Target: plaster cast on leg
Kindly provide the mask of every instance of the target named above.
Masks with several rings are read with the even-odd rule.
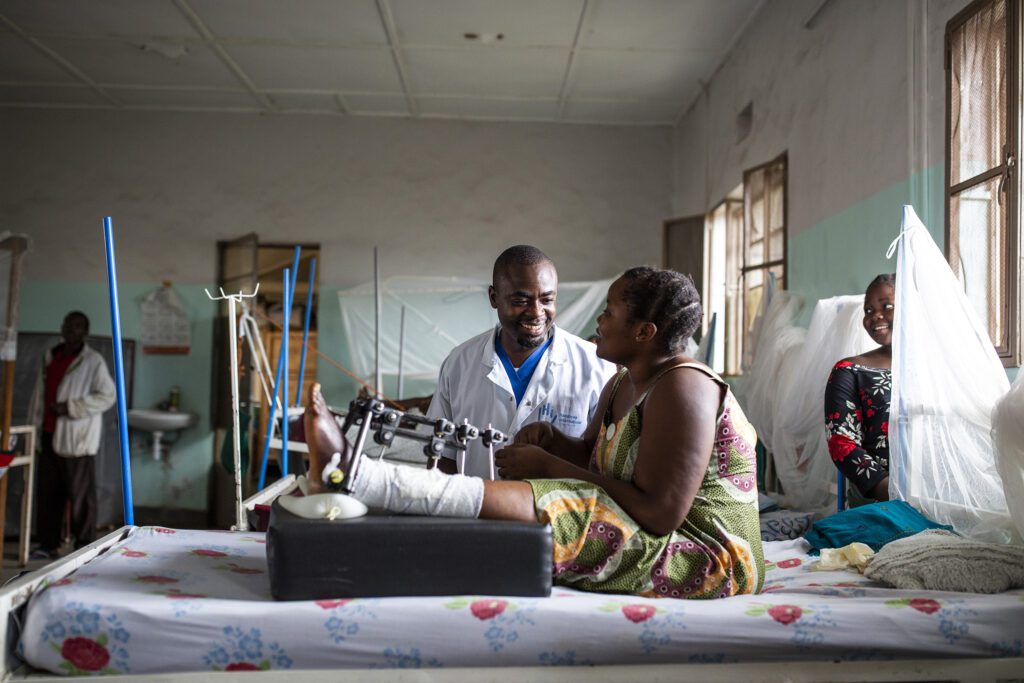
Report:
[[[448,475],[436,469],[428,470],[396,465],[363,457],[354,480],[351,485],[353,496],[370,506],[381,508],[393,513],[470,518],[478,518],[483,502],[484,486],[483,479],[461,475]]]
[[[460,475],[450,476],[436,470],[425,470],[398,466],[364,457],[351,448],[323,400],[319,383],[311,386],[304,419],[310,455],[310,484],[310,490],[315,491],[321,487],[321,474],[326,463],[332,463],[337,467],[331,474],[340,474],[338,481],[332,482],[365,504],[397,513],[472,518],[478,517],[483,503],[484,484],[482,479]]]

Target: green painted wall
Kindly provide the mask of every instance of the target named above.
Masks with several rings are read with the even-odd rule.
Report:
[[[132,408],[151,408],[166,399],[171,386],[181,387],[181,409],[199,414],[196,427],[184,431],[162,462],[153,461],[148,433],[131,433],[131,457],[134,501],[136,506],[196,510],[205,510],[208,505],[208,481],[213,449],[213,440],[210,423],[213,318],[216,308],[207,298],[202,287],[195,285],[175,285],[174,290],[192,321],[192,347],[189,355],[145,355],[138,344],[136,350]],[[108,336],[112,333],[106,283],[39,280],[22,282],[19,331],[52,332],[59,330],[64,314],[77,308],[90,317],[92,334]],[[140,340],[140,302],[145,295],[162,284],[158,282],[119,283],[122,338]]]
[[[937,165],[871,196],[791,237],[788,244],[788,288],[806,297],[801,325],[808,324],[814,301],[833,296],[862,293],[868,282],[877,274],[896,271],[895,257],[887,261],[885,254],[890,244],[898,235],[901,227],[903,205],[911,203],[940,248],[944,245],[943,189],[944,167]]]
[[[877,274],[896,271],[896,259],[886,259],[886,250],[900,232],[903,205],[911,203],[941,250],[944,244],[944,165],[935,165],[899,183],[871,196],[801,232],[790,239],[788,245],[788,288],[804,297],[805,304],[799,324],[807,326],[815,301],[832,296],[861,293],[868,282]],[[1011,382],[1017,376],[1019,369],[1011,368],[1006,371]]]

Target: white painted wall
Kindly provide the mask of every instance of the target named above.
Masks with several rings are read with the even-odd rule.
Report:
[[[830,0],[806,28],[805,21],[821,4],[820,0],[792,0],[766,3],[697,101],[675,130],[675,185],[673,203],[676,215],[702,214],[742,181],[742,170],[770,160],[785,150],[789,153],[789,228],[791,237],[873,194],[891,186],[928,167],[943,164],[944,108],[943,37],[945,24],[969,0]],[[736,141],[735,117],[749,101],[753,103],[753,130],[743,142]],[[935,198],[921,197],[923,203],[933,203]]]
[[[322,243],[321,284],[340,288],[371,279],[371,246],[381,245],[385,274],[489,276],[494,257],[502,248],[521,241],[538,245],[555,260],[563,281],[606,277],[635,264],[661,260],[661,221],[671,213],[671,129],[292,116],[45,110],[0,112],[5,164],[0,165],[0,227],[30,234],[38,256],[27,261],[28,280],[101,281],[105,275],[99,217],[112,214],[117,236],[119,274],[122,280],[211,284],[215,276],[215,242],[255,231],[265,241]]]

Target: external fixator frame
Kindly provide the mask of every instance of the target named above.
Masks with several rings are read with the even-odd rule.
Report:
[[[509,440],[507,435],[489,425],[483,430],[465,420],[460,424],[445,418],[432,419],[422,415],[413,414],[390,407],[383,401],[375,398],[357,398],[351,402],[341,428],[343,435],[353,426],[358,428],[354,446],[356,455],[349,478],[353,475],[369,434],[373,431],[373,442],[386,448],[392,445],[396,437],[423,442],[423,453],[428,459],[427,469],[434,469],[446,450],[455,452],[458,472],[463,474],[465,467],[465,455],[470,443],[478,439],[488,451],[490,466],[490,478],[494,480],[494,449]],[[323,470],[322,477],[325,484],[332,488],[332,474],[338,467],[340,456],[335,456]],[[416,431],[422,425],[428,426],[429,432]],[[402,426],[403,422],[413,427]]]

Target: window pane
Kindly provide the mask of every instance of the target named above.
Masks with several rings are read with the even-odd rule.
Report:
[[[765,201],[765,172],[763,168],[749,173],[746,179],[745,198],[747,217],[747,242],[753,242],[763,239],[765,232],[765,216],[766,212]],[[748,260],[747,265],[752,265]]]
[[[1004,348],[1007,342],[1006,318],[1007,288],[1006,201],[999,202],[997,195],[1000,181],[998,177],[953,196],[950,201],[950,265],[964,286],[966,293],[988,330],[994,345]]]
[[[784,235],[784,231],[781,229],[771,231],[769,250],[769,254],[766,260],[770,261],[779,260],[783,258],[785,254]]]
[[[744,203],[740,201],[727,201],[726,279],[725,294],[726,319],[723,327],[719,327],[719,336],[725,337],[725,369],[727,374],[739,374],[742,349],[742,326],[743,314],[740,271],[742,258],[742,250]]]
[[[759,240],[750,244],[747,253],[747,266],[759,265],[765,261],[765,257],[764,250],[765,244],[763,240]]]
[[[1007,0],[998,0],[976,14],[950,34],[951,79],[950,84],[951,109],[950,114],[950,177],[954,185],[1000,165],[1003,161],[1003,148],[1007,141],[1006,105],[1007,101],[1006,57],[1007,41]]]
[[[782,229],[784,225],[784,165],[780,163],[772,166],[769,178],[769,228],[773,230]]]
[[[749,366],[753,361],[753,355],[756,351],[751,342],[751,331],[759,313],[764,289],[763,285],[764,271],[760,270],[746,272],[744,277],[745,283],[744,300],[743,339],[743,356],[742,354],[743,364]]]

